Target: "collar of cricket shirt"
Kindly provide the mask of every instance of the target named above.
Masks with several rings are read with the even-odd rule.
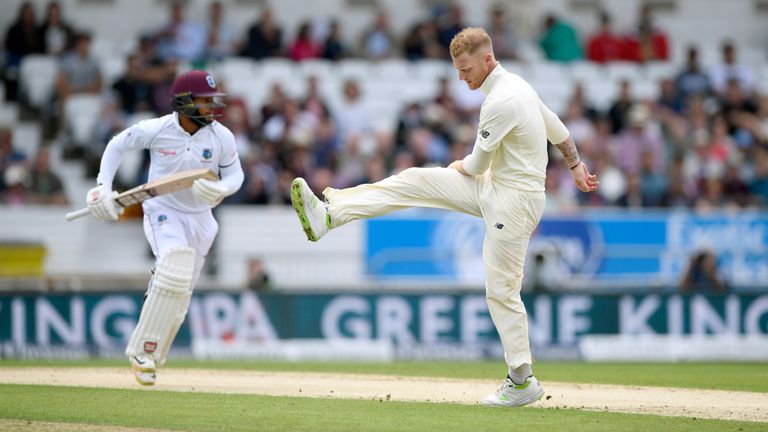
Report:
[[[495,66],[488,75],[483,82],[480,87],[480,88],[486,96],[489,94],[498,78],[506,71],[498,60]]]

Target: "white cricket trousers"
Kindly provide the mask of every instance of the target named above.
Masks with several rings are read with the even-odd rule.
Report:
[[[484,218],[486,230],[483,247],[483,257],[486,280],[486,297],[489,311],[504,348],[506,361],[509,367],[513,368],[532,363],[528,333],[527,316],[520,294],[525,256],[529,240],[541,218],[545,202],[545,193],[520,191],[493,181],[490,172],[477,176],[465,176],[451,168],[410,168],[398,174],[373,184],[366,184],[342,190],[326,188],[324,194],[328,202],[333,226],[340,226],[354,220],[379,216],[398,210],[414,207],[438,208],[452,210]]]
[[[218,224],[210,211],[195,213],[180,212],[167,207],[155,204],[147,200],[143,205],[144,215],[143,225],[146,238],[156,259],[168,249],[174,247],[192,247],[195,251],[195,264],[192,282],[190,289],[194,289],[209,250],[218,231]]]

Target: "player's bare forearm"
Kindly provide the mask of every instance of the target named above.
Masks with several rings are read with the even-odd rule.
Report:
[[[573,169],[577,165],[579,164],[581,160],[577,150],[576,145],[572,138],[569,136],[566,140],[560,143],[554,145],[562,154],[569,168]]]

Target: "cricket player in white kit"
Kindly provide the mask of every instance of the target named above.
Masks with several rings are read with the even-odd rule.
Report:
[[[488,308],[504,348],[508,374],[502,386],[484,400],[484,404],[500,406],[521,406],[535,402],[545,394],[532,372],[526,311],[520,296],[525,255],[530,237],[539,223],[544,207],[548,139],[562,153],[577,187],[586,193],[598,188],[597,176],[591,175],[579,156],[575,144],[560,119],[544,105],[534,90],[523,78],[507,71],[496,61],[489,36],[482,28],[466,28],[456,35],[449,46],[455,69],[471,90],[481,89],[487,97],[481,107],[478,133],[472,153],[462,160],[455,161],[446,168],[411,168],[374,184],[366,184],[343,190],[328,188],[323,191],[325,203],[316,197],[303,179],[297,177],[292,184],[291,198],[303,228],[310,241],[317,241],[331,229],[357,219],[374,217],[410,207],[427,207],[453,210],[484,218],[486,228],[483,253]]]
[[[138,323],[125,350],[138,383],[152,386],[156,380],[156,369],[165,362],[167,353],[186,315],[192,292],[219,226],[210,210],[240,188],[244,178],[233,134],[224,126],[215,120],[224,104],[218,100],[226,95],[220,92],[213,77],[204,71],[194,70],[178,75],[172,87],[174,113],[162,117],[143,121],[123,131],[110,140],[103,154],[97,180],[98,186],[88,191],[87,200],[92,215],[101,220],[116,220],[123,209],[113,201],[112,183],[125,151],[150,150],[149,182],[184,170],[207,168],[220,175],[220,181],[200,179],[194,181],[192,188],[153,198],[143,202],[145,236],[156,258],[156,262]]]

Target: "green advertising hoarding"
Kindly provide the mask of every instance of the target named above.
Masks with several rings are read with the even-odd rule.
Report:
[[[396,346],[452,345],[457,346],[495,345],[499,342],[487,310],[484,296],[476,293],[458,293],[316,294],[312,293],[270,294],[203,292],[193,297],[187,319],[174,344],[174,348],[188,348],[194,339],[259,342],[293,339],[389,340]],[[529,315],[529,331],[534,351],[545,348],[575,346],[584,335],[768,335],[768,294],[693,295],[689,296],[660,294],[620,295],[567,294],[563,295],[523,295]],[[3,357],[119,355],[128,339],[140,312],[141,294],[0,295],[0,341]]]

